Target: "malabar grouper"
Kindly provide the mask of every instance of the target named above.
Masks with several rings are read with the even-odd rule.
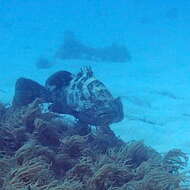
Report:
[[[98,126],[103,126],[108,125],[112,123],[121,121],[124,116],[123,111],[123,107],[120,98],[114,98],[106,87],[100,80],[96,79],[91,68],[89,67],[83,67],[79,73],[75,75],[67,71],[59,71],[50,76],[46,81],[45,86],[43,86],[32,80],[31,79],[21,78],[17,80],[15,90],[15,95],[13,101],[13,106],[21,106],[26,105],[32,102],[37,98],[41,98],[45,102],[51,102],[50,111],[66,114],[70,114],[74,116],[81,121],[88,124]]]

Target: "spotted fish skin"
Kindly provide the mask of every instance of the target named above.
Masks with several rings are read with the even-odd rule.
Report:
[[[37,98],[43,99],[43,102],[51,102],[50,111],[59,113],[68,114],[72,115],[79,119],[82,123],[87,124],[98,126],[106,126],[112,123],[121,121],[124,116],[123,111],[123,107],[120,98],[115,99],[102,82],[96,79],[90,67],[84,67],[77,75],[73,75],[73,74],[66,71],[59,71],[50,76],[46,81],[45,87],[32,80],[23,78],[18,79],[15,88],[15,95],[12,103],[13,107],[25,106],[33,102]]]
[[[121,121],[123,118],[123,107],[120,98],[118,98],[114,99],[112,95],[103,83],[95,78],[92,69],[89,67],[83,67],[79,73],[71,80],[70,84],[66,89],[66,94],[64,91],[64,94],[66,98],[66,102],[69,108],[70,107],[76,114],[77,112],[77,117],[84,122],[85,122],[92,125],[108,125],[112,123]]]

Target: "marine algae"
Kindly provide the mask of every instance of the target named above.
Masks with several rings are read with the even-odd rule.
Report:
[[[8,134],[8,141],[6,141],[6,135],[2,135],[0,142],[4,142],[1,147],[0,172],[0,188],[3,190],[187,190],[188,186],[182,185],[189,180],[186,173],[182,170],[186,169],[188,159],[187,155],[180,150],[174,149],[163,155],[160,154],[150,147],[145,145],[143,141],[138,141],[124,142],[115,135],[109,126],[101,127],[96,127],[88,126],[88,130],[83,134],[81,133],[80,124],[76,125],[65,125],[69,122],[55,122],[56,118],[60,118],[60,114],[44,113],[40,110],[38,99],[31,104],[22,108],[7,111],[4,118],[1,121],[0,129],[3,134]],[[41,139],[43,134],[47,133],[46,129],[52,136],[60,142],[56,144],[44,143],[47,141]],[[21,144],[16,143],[22,139]],[[62,117],[63,120],[68,118]],[[16,135],[17,133],[22,135]]]

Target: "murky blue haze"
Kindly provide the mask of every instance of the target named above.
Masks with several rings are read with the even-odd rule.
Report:
[[[164,0],[155,1],[149,0],[80,0],[76,1],[58,0],[0,0],[0,90],[0,100],[6,103],[10,103],[14,94],[14,85],[17,78],[22,76],[33,79],[43,84],[46,78],[51,74],[61,69],[76,73],[80,70],[81,66],[90,65],[98,78],[106,84],[114,96],[121,96],[124,105],[125,117],[122,122],[114,124],[112,127],[118,136],[127,141],[133,139],[143,139],[145,143],[154,147],[159,151],[164,152],[171,148],[181,148],[186,152],[190,152],[190,142],[189,138],[190,134],[190,66],[189,68],[190,57],[189,48],[190,40],[189,36],[190,32],[190,1],[186,0]],[[59,60],[54,58],[55,53],[63,43],[64,32],[68,30],[74,32],[80,41],[92,47],[104,47],[114,43],[125,45],[128,49],[131,57],[130,61],[120,63],[116,62],[77,60]],[[52,67],[45,69],[36,68],[36,63],[40,57],[44,57],[55,63]]]

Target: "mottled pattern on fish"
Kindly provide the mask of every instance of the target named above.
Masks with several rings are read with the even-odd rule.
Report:
[[[82,123],[99,126],[105,126],[115,122],[121,121],[123,118],[123,109],[122,104],[119,98],[114,99],[112,95],[103,83],[95,78],[91,68],[87,67],[83,67],[77,75],[73,75],[73,74],[66,71],[59,71],[55,73],[48,78],[44,87],[36,82],[29,79],[22,78],[18,79],[15,88],[15,94],[12,105],[15,107],[22,106],[26,105],[32,102],[37,98],[43,99],[43,102],[51,102],[50,111],[59,113],[68,114],[72,115],[79,119]]]
[[[66,91],[66,101],[69,107],[77,112],[80,119],[89,122],[90,124],[99,125],[105,125],[114,122],[120,121],[123,117],[123,112],[122,105],[120,101],[120,99],[114,99],[110,92],[109,92],[104,84],[95,78],[92,71],[90,67],[85,67],[81,69],[81,70],[71,81]]]
[[[67,90],[67,102],[71,107],[77,111],[81,111],[81,110],[90,108],[93,104],[98,103],[98,99],[100,101],[108,101],[113,98],[111,94],[106,88],[104,84],[96,79],[93,75],[93,73],[91,69],[86,67],[80,70],[82,71],[78,73],[76,77],[72,80],[68,89]]]

